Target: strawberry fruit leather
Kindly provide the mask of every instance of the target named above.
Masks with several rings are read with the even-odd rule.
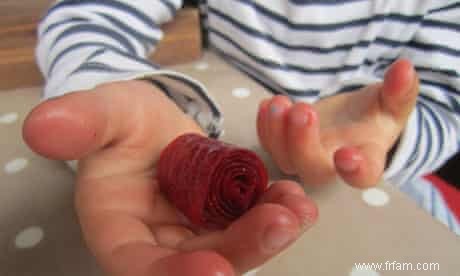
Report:
[[[253,206],[266,189],[268,184],[268,176],[264,164],[256,154],[249,150],[241,148],[196,134],[184,134],[173,141],[162,151],[157,166],[157,177],[161,190],[172,204],[184,214],[194,225],[210,229],[223,229]]]

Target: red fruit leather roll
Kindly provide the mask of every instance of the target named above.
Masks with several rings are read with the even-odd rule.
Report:
[[[268,182],[268,176],[264,164],[256,154],[249,150],[241,148],[196,134],[184,134],[173,141],[164,149],[157,164],[157,177],[161,190],[173,205],[183,213],[191,222],[197,226],[209,229],[222,229],[236,219],[253,206],[266,189]]]

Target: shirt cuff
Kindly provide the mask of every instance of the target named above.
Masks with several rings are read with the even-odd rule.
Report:
[[[417,125],[417,111],[415,108],[410,115],[406,124],[405,128],[402,132],[400,136],[399,143],[395,147],[394,152],[388,165],[383,175],[384,179],[389,181],[398,186],[401,185],[412,177],[412,170],[409,169],[414,161],[416,156],[412,156],[414,152],[414,146],[416,143],[417,138],[417,134],[413,131],[415,126]]]

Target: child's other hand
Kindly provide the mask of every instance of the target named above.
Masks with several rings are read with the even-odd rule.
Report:
[[[409,61],[403,60],[397,60],[387,72],[383,83],[374,84],[353,92],[340,94],[323,99],[312,105],[301,103],[292,104],[286,96],[276,96],[261,103],[257,123],[260,141],[284,172],[299,175],[306,184],[321,184],[331,182],[339,175],[347,182],[353,186],[360,187],[367,187],[377,184],[383,172],[388,154],[397,141],[416,102],[419,82],[417,75]]]
[[[42,103],[31,112],[25,122],[23,132],[25,140],[34,151],[48,158],[64,160],[80,159],[76,190],[76,208],[86,242],[101,266],[110,275],[124,276],[227,275],[234,275],[257,266],[278,253],[297,238],[305,227],[313,223],[317,215],[316,207],[305,195],[302,189],[293,182],[282,181],[272,185],[259,204],[224,231],[197,234],[193,232],[159,191],[157,182],[152,178],[152,168],[164,146],[180,134],[187,132],[202,132],[195,122],[181,112],[177,106],[149,83],[141,81],[128,81],[103,85],[91,90],[74,93]]]

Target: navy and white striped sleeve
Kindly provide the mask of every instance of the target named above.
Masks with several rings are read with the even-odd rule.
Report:
[[[71,92],[93,88],[99,84],[116,81],[138,79],[150,79],[153,85],[158,86],[187,113],[196,119],[200,126],[212,136],[219,136],[221,120],[221,114],[215,102],[210,98],[205,89],[201,84],[179,73],[162,69],[148,61],[147,57],[153,51],[163,36],[160,25],[171,20],[182,5],[182,0],[62,0],[56,2],[48,11],[40,23],[38,31],[39,41],[36,50],[37,61],[40,69],[46,80],[46,85],[44,91],[44,100]]]
[[[420,79],[420,94],[414,111],[411,115],[391,163],[385,174],[386,178],[393,178],[399,183],[403,183],[415,176],[419,176],[433,171],[440,167],[445,161],[459,150],[460,142],[460,25],[460,3],[452,0],[450,4],[431,9],[425,16],[419,29],[411,40],[404,47],[402,56],[410,59],[414,64]]]

